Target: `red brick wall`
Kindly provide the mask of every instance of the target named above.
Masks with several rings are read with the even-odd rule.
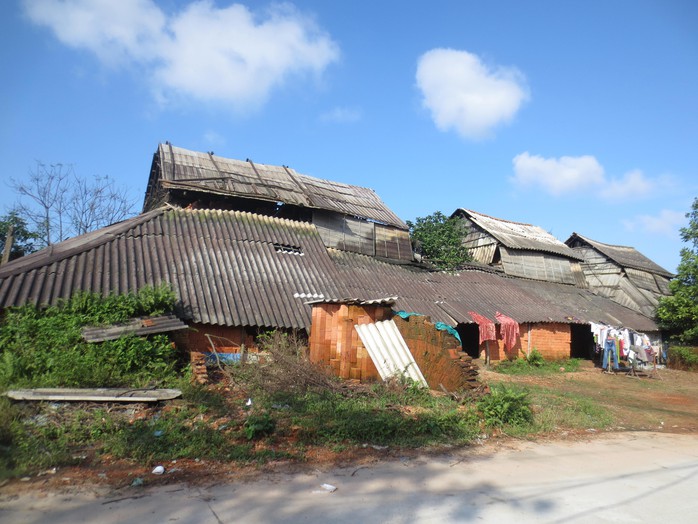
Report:
[[[437,330],[427,317],[414,316],[405,321],[397,316],[393,317],[391,308],[382,306],[365,306],[341,304],[317,304],[313,306],[311,330],[309,339],[310,357],[311,362],[328,364],[336,376],[347,379],[355,379],[366,382],[380,380],[380,375],[354,326],[385,320],[392,318],[395,322],[423,375],[432,389],[440,389],[440,384],[451,391],[459,389],[464,386],[469,377],[458,363],[460,358],[465,356],[455,338],[446,332]]]
[[[189,329],[178,332],[175,340],[178,345],[191,352],[197,352],[208,353],[212,351],[211,345],[206,334],[210,335],[216,347],[216,351],[221,352],[235,353],[240,351],[240,347],[244,344],[248,350],[256,350],[253,336],[246,332],[245,328],[241,327],[218,326],[199,324],[192,324]]]
[[[405,320],[396,315],[393,319],[428,384],[431,389],[440,390],[442,386],[451,391],[459,390],[464,387],[468,377],[457,363],[461,356],[465,356],[457,339],[446,331],[437,330],[427,316],[412,316]]]
[[[365,324],[388,319],[392,314],[389,307],[381,306],[366,306],[342,304],[321,304],[313,305],[311,329],[309,339],[309,357],[311,362],[328,364],[336,376],[347,379],[355,379],[363,381],[379,380],[380,376],[374,364],[354,327],[355,324]]]
[[[514,347],[510,351],[505,351],[503,342],[499,337],[500,326],[497,324],[497,333],[498,339],[494,341],[488,341],[491,361],[495,361],[520,357],[525,357],[529,349],[529,325],[530,327],[530,350],[537,349],[546,360],[556,360],[570,358],[571,354],[571,330],[569,324],[557,323],[541,323],[537,324],[520,324],[520,337]],[[487,345],[483,342],[479,347],[480,357],[484,359]]]
[[[557,323],[546,323],[544,324],[531,324],[530,343],[530,350],[537,349],[543,356],[547,360],[554,360],[570,358],[571,354],[571,330],[569,324]],[[528,324],[521,324],[521,345],[525,354],[529,346],[528,339]]]
[[[199,324],[192,324],[188,329],[175,332],[174,340],[178,347],[182,348],[189,353],[194,381],[201,383],[207,383],[209,379],[204,353],[211,353],[213,349],[211,343],[206,335],[210,335],[218,353],[239,353],[243,344],[248,351],[257,352],[253,336],[246,332],[245,328],[239,327],[218,326]]]

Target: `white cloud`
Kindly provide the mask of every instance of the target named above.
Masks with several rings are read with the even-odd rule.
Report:
[[[608,201],[614,201],[621,197],[625,200],[648,198],[660,190],[669,189],[675,185],[671,175],[663,175],[657,178],[649,178],[640,169],[632,170],[617,178],[607,176],[603,167],[594,156],[588,155],[574,157],[568,156],[546,158],[525,152],[514,157],[513,161],[514,173],[513,181],[522,186],[537,187],[554,196],[573,193],[586,192],[588,195]]]
[[[68,46],[93,52],[104,62],[111,65],[127,60],[146,61],[153,58],[154,50],[164,31],[165,17],[159,7],[151,0],[62,0],[23,0],[25,12],[31,21],[38,25],[45,26],[52,30],[59,41]]]
[[[539,186],[547,192],[554,195],[559,195],[602,184],[605,180],[604,169],[593,156],[586,156],[573,157],[565,156],[558,158],[544,158],[538,155],[530,155],[527,151],[514,157],[513,161],[515,174],[514,179],[517,183],[526,186]]]
[[[266,101],[272,91],[296,75],[320,74],[339,57],[338,45],[308,17],[302,14],[289,4],[275,5],[261,17],[240,3],[219,9],[211,0],[195,1],[175,15],[167,15],[151,0],[24,0],[25,12],[34,23],[50,28],[61,43],[92,52],[104,63],[110,65],[139,65],[143,67],[158,100],[167,101],[181,97],[189,97],[203,101],[221,102],[240,111],[255,109]]]
[[[645,197],[653,193],[656,187],[656,182],[646,177],[642,171],[638,170],[633,170],[625,174],[622,178],[610,180],[607,185],[602,194],[607,199],[617,198],[620,194],[625,198]]]
[[[361,119],[362,115],[360,110],[356,108],[344,107],[336,107],[320,115],[320,121],[328,123],[353,123],[358,121]]]
[[[423,95],[423,105],[430,111],[437,128],[443,131],[454,130],[465,139],[479,139],[489,136],[497,125],[511,121],[523,103],[530,98],[524,76],[517,69],[498,66],[491,68],[484,64],[477,55],[464,51],[449,49],[432,49],[419,58],[416,76],[417,85]]]
[[[631,219],[623,221],[625,228],[630,231],[639,231],[659,235],[678,238],[678,230],[685,225],[687,220],[684,212],[668,210],[662,210],[657,216],[647,215],[638,215]]]

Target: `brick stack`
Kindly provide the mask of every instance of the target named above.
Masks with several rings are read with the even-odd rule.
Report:
[[[193,380],[200,384],[207,384],[209,380],[207,367],[206,364],[206,358],[204,354],[199,352],[192,351],[190,354],[190,358]]]
[[[473,363],[472,358],[463,352],[457,339],[446,331],[438,330],[427,316],[412,316],[405,319],[395,316],[394,320],[416,362],[420,368],[430,388],[436,390],[446,390],[450,392],[465,389],[473,389],[479,387],[477,365]]]

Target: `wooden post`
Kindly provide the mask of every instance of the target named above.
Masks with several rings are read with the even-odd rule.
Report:
[[[9,260],[10,254],[12,247],[14,239],[13,235],[14,229],[14,225],[10,223],[8,227],[6,238],[1,260],[0,265],[6,264]]]

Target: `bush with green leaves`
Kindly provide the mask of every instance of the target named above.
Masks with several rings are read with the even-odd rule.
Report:
[[[545,364],[545,360],[540,352],[534,347],[531,352],[526,357],[526,361],[530,366],[537,367],[541,367]]]
[[[533,423],[533,412],[530,404],[528,392],[523,391],[519,391],[501,384],[492,388],[490,394],[484,396],[478,401],[477,406],[483,416],[486,425],[492,427],[499,427],[507,425],[516,426],[521,426]]]
[[[671,346],[668,351],[668,364],[672,369],[689,370],[698,370],[698,347],[676,346]]]
[[[265,411],[257,413],[250,413],[243,424],[243,430],[248,440],[253,440],[261,438],[261,437],[271,435],[274,431],[276,427],[276,423],[269,413]]]
[[[147,337],[125,336],[115,340],[94,344],[87,343],[82,339],[81,328],[88,325],[106,325],[124,322],[134,317],[156,315],[171,311],[174,307],[175,295],[169,288],[144,288],[140,292],[105,297],[95,294],[81,293],[57,305],[44,308],[27,305],[7,310],[0,326],[0,390],[16,387],[138,387],[154,381],[167,382],[175,377],[176,353],[167,335],[156,335]]]

